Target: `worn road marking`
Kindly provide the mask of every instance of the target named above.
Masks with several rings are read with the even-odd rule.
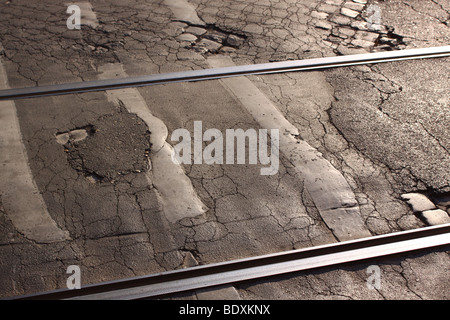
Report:
[[[324,221],[340,241],[372,236],[361,217],[358,203],[352,190],[341,173],[315,149],[306,142],[297,138],[299,133],[296,127],[290,123],[270,100],[246,77],[221,78],[220,81],[223,85],[243,106],[264,129],[280,129],[280,152],[286,156],[299,172],[304,180],[305,185]],[[216,56],[206,59],[212,68],[235,66],[230,57],[221,56]]]
[[[99,25],[98,20],[91,4],[92,3],[86,2],[70,2],[72,3],[67,3],[65,4],[67,7],[71,5],[76,5],[80,8],[81,18],[81,25],[86,25],[95,28]]]
[[[168,6],[172,11],[174,15],[175,20],[185,22],[192,25],[206,26],[205,22],[199,18],[195,9],[192,5],[185,0],[164,0],[164,4]]]
[[[59,228],[48,212],[46,205],[34,181],[28,162],[25,146],[23,145],[21,133],[15,105],[13,101],[0,101],[0,194],[5,212],[19,233],[23,234],[27,239],[40,243],[47,243],[68,240],[69,236],[68,232]],[[8,89],[7,75],[0,60],[0,89]]]
[[[136,88],[127,88],[107,91],[108,99],[118,104],[122,102],[129,112],[137,115],[145,122],[151,131],[150,140],[152,147],[149,162],[151,170],[147,173],[147,177],[150,183],[154,185],[160,194],[165,214],[168,220],[173,223],[183,218],[190,217],[195,217],[206,212],[208,208],[204,205],[196,193],[189,178],[185,174],[183,168],[172,161],[172,146],[166,142],[168,131],[164,123],[158,118],[152,115],[145,101]],[[101,79],[108,79],[127,76],[121,64],[106,64],[99,68]]]

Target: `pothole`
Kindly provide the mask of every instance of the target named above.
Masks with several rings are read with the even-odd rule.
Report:
[[[76,170],[84,173],[87,179],[93,183],[108,181],[113,182],[123,176],[132,173],[138,173],[145,172],[149,169],[148,156],[150,151],[151,145],[149,141],[150,132],[144,121],[134,114],[124,112],[120,112],[115,114],[105,115],[97,119],[87,126],[79,128],[57,135],[57,141],[64,145],[68,160],[71,166]]]
[[[450,192],[445,192],[447,193],[434,193],[430,195],[429,196],[431,200],[435,203],[436,207],[440,208],[440,209],[448,211],[449,215],[450,213]]]
[[[177,40],[186,43],[185,47],[204,54],[209,53],[215,54],[220,52],[225,53],[233,52],[243,45],[247,38],[245,35],[231,32],[220,28],[214,25],[208,25],[206,26],[189,26],[184,33],[177,37]]]
[[[390,51],[404,48],[406,45],[405,40],[404,42],[404,37],[393,32],[393,30],[389,30],[386,34],[380,34],[379,36],[376,40],[374,46],[381,50]]]

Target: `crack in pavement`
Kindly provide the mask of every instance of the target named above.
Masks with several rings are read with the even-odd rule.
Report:
[[[160,119],[152,115],[147,104],[136,88],[127,88],[129,89],[111,90],[107,91],[107,95],[109,100],[119,105],[121,103],[127,108],[129,112],[134,113],[140,117],[147,125],[151,131],[150,140],[152,146],[149,159],[150,169],[146,174],[149,184],[154,186],[160,194],[164,212],[168,220],[173,223],[186,217],[195,217],[204,213],[208,210],[197,195],[190,180],[185,174],[183,168],[179,165],[174,163],[172,159],[173,148],[166,141],[168,133],[167,128]],[[127,76],[121,64],[107,64],[99,67],[100,75],[100,79],[110,79],[116,77],[125,77]]]
[[[360,214],[359,206],[351,189],[347,182],[340,172],[336,169],[316,150],[303,140],[298,139],[298,130],[285,118],[265,95],[246,77],[222,79],[220,81],[264,129],[277,129],[281,130],[280,141],[280,150],[294,166],[304,180],[305,186],[308,191],[327,226],[331,229],[336,237],[341,241],[363,237],[368,237],[372,235],[364,224]],[[206,61],[215,68],[235,65],[230,58],[224,57],[211,57]]]
[[[448,160],[449,151],[446,130],[448,115],[446,83],[444,75],[447,69],[446,64],[436,60],[424,61],[419,60],[414,62],[391,63],[384,66],[362,66],[349,68],[348,70],[333,70],[328,73],[328,78],[335,89],[335,99],[329,112],[331,121],[346,139],[363,154],[374,162],[385,165],[398,183],[396,193],[408,191],[433,189],[440,192],[448,191],[448,173],[444,168]],[[365,92],[364,97],[352,94],[354,92]],[[417,72],[422,77],[412,77],[413,72]],[[365,133],[365,142],[361,138],[360,131]]]
[[[306,72],[304,73],[291,73],[275,75],[254,76],[250,77],[257,85],[276,105],[288,120],[296,126],[299,131],[300,137],[323,154],[326,159],[343,174],[355,194],[365,224],[373,234],[381,234],[419,227],[423,224],[412,214],[399,198],[395,188],[397,186],[391,172],[384,166],[368,158],[349,141],[345,140],[345,135],[331,122],[332,116],[330,112],[335,99],[332,84],[323,72]]]
[[[16,228],[25,238],[38,243],[48,243],[68,240],[69,236],[68,232],[61,229],[51,217],[33,178],[28,162],[28,157],[25,147],[22,142],[22,138],[15,105],[13,101],[2,101],[0,104],[0,130],[2,130],[0,141],[0,192],[2,199],[4,210]],[[0,62],[0,88],[8,88],[8,81],[1,59]]]

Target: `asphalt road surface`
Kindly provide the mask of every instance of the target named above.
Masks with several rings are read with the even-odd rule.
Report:
[[[80,266],[82,285],[169,270],[407,230],[450,222],[450,126],[449,92],[450,58],[435,58],[312,71],[253,76],[7,101],[0,101],[0,298],[66,287],[68,266]],[[448,45],[450,41],[450,4],[449,0],[403,1],[330,0],[228,1],[214,0],[88,1],[83,2],[0,0],[0,89],[56,84],[228,66]],[[188,294],[180,298],[283,299],[449,299],[450,259],[446,248],[379,262],[382,287],[370,291],[366,285],[368,264],[292,275]],[[254,132],[259,152],[249,143],[231,145],[230,132]],[[172,154],[181,147],[180,131],[192,147],[183,149],[184,163],[173,161]],[[80,7],[81,29],[73,28],[73,11],[66,12],[70,3]],[[272,162],[262,161],[261,152],[273,155]],[[247,155],[243,164],[237,162],[240,150]],[[261,134],[276,128],[280,136]],[[275,171],[263,175],[271,164]],[[270,149],[276,139],[279,149]]]

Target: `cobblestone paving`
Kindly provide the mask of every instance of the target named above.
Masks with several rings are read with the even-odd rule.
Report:
[[[172,11],[160,0],[145,2],[137,1],[134,6],[118,1],[101,2],[91,1],[99,23],[96,27],[85,25],[78,31],[68,30],[66,24],[67,15],[65,6],[49,1],[32,2],[19,0],[0,3],[2,15],[0,41],[3,45],[3,54],[6,60],[12,62],[11,74],[28,80],[30,85],[52,83],[52,74],[66,68],[76,80],[91,80],[95,74],[91,67],[108,62],[150,61],[152,65],[150,72],[164,72],[204,67],[202,54],[223,53],[252,62],[263,62],[372,51],[404,47],[403,38],[394,33],[392,28],[367,22],[373,15],[367,13],[367,4],[362,0],[355,1],[331,0],[285,1],[261,1],[250,3],[235,0],[231,1],[192,1],[205,25],[193,25],[189,22],[174,21]],[[15,86],[13,77],[10,85]]]
[[[0,2],[2,15],[0,41],[3,45],[2,55],[13,64],[12,74],[29,80],[30,85],[52,82],[52,75],[62,68],[66,69],[78,80],[93,79],[93,66],[107,62],[148,61],[153,65],[147,72],[164,72],[205,67],[202,54],[229,54],[238,61],[252,63],[397,49],[403,49],[413,39],[420,39],[418,35],[406,32],[407,36],[400,35],[397,30],[402,28],[393,19],[389,19],[389,25],[383,25],[385,16],[391,17],[392,13],[384,9],[382,3],[373,4],[363,0],[346,0],[264,1],[250,2],[239,0],[224,1],[216,0],[191,0],[204,24],[196,25],[188,21],[177,21],[163,0],[144,2],[138,1],[133,5],[116,1],[103,2],[91,1],[99,23],[96,27],[84,25],[80,31],[67,30],[65,7],[52,1],[33,2],[17,0]],[[442,7],[434,19],[442,20],[442,27],[434,27],[433,31],[444,37],[446,23],[445,16],[449,13],[444,3],[434,5]],[[416,10],[416,2],[407,5],[410,10]],[[14,86],[14,79],[10,79],[11,85]],[[378,10],[381,17],[377,19]]]
[[[259,1],[251,3],[240,1],[208,1],[194,0],[198,5],[199,16],[208,24],[233,32],[244,34],[248,38],[237,51],[236,55],[253,58],[255,62],[271,61],[335,55],[353,52],[365,52],[377,50],[389,50],[393,47],[402,48],[401,37],[397,37],[390,29],[383,25],[372,23],[372,14],[368,14],[366,1],[360,0],[351,1],[337,0],[279,1]],[[219,50],[235,51],[228,48]]]

